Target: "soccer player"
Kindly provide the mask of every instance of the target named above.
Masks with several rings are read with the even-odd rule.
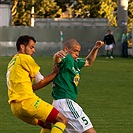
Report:
[[[46,76],[41,76],[43,75],[39,72],[40,68],[37,64],[32,57],[32,56],[35,52],[35,45],[36,41],[33,37],[26,35],[24,35],[19,37],[16,43],[17,50],[17,54],[12,58],[8,65],[7,72],[7,80],[9,103],[11,105],[11,109],[14,115],[28,124],[37,125],[41,126],[42,128],[40,133],[61,133],[63,132],[65,128],[67,123],[67,119],[56,109],[50,104],[44,101],[33,92],[49,84],[55,77],[58,73],[59,69],[56,64],[55,66],[54,64],[53,69],[50,74]],[[51,123],[53,123],[54,124],[51,130]],[[33,82],[35,79],[35,83]]]
[[[106,59],[108,59],[109,54],[110,55],[110,58],[113,59],[113,44],[115,44],[114,36],[112,35],[110,30],[109,29],[107,33],[104,37],[104,40],[103,40],[105,44],[106,55]],[[109,52],[110,52],[111,53],[109,53]]]
[[[92,124],[90,120],[83,110],[76,102],[76,98],[78,93],[78,89],[77,87],[80,79],[81,69],[82,68],[85,66],[90,66],[94,61],[97,55],[98,51],[98,49],[105,43],[101,41],[97,41],[95,45],[89,55],[85,58],[79,58],[78,59],[81,48],[81,46],[76,40],[72,38],[67,41],[66,42],[64,45],[64,49],[55,53],[53,57],[54,62],[58,63],[60,67],[60,71],[58,75],[54,78],[53,83],[53,89],[52,93],[53,101],[53,106],[59,110],[68,120],[68,122],[67,126],[65,130],[65,133],[96,133],[95,129],[94,129]]]

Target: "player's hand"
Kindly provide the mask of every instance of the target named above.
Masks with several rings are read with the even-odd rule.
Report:
[[[61,50],[59,51],[55,54],[58,58],[63,58],[67,55],[66,54],[63,50]]]
[[[62,61],[62,57],[63,59],[66,55],[66,53],[62,50],[58,51],[58,52],[54,54],[53,59],[54,62],[56,63],[60,63]]]
[[[103,45],[104,45],[104,42],[102,41],[97,41],[95,45],[95,48],[98,49]]]

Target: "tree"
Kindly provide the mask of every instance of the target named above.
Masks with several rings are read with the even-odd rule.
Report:
[[[90,7],[91,7],[89,3],[88,2],[88,1],[81,0],[77,0],[74,5],[73,8],[74,8],[73,13],[75,18],[85,18],[90,16]]]
[[[13,5],[12,8],[12,25],[20,26],[18,25],[30,26],[31,20],[31,12],[32,6],[34,6],[35,14],[33,14],[39,18],[51,18],[60,17],[60,15],[62,11],[63,10],[58,7],[60,6],[57,6],[56,2],[53,1],[55,0],[31,0],[33,1],[29,0],[12,0]]]
[[[68,18],[107,18],[110,26],[117,26],[117,0],[11,0],[12,2],[12,25],[21,25],[30,26],[31,16],[31,9],[33,5],[35,14],[34,12],[35,17],[40,18],[58,18],[63,14],[61,13],[67,12],[68,14]],[[133,1],[131,0],[129,0],[128,15],[128,27],[131,32],[131,29],[133,21]]]
[[[31,17],[31,10],[32,4],[31,0],[12,0],[13,5],[12,8],[12,25],[21,26],[19,25],[24,25],[25,26],[30,25],[30,21],[29,21]]]
[[[60,8],[59,7],[55,1],[53,0],[36,0],[36,2],[34,4],[35,9],[35,13],[38,18],[53,18],[60,17],[61,12],[62,14],[62,9]]]
[[[99,15],[98,10],[98,4],[100,0],[64,0],[66,1],[59,0],[55,0],[62,10],[63,12],[67,12],[69,14],[68,17],[71,18],[86,18],[91,17],[93,18]]]
[[[117,14],[116,13],[117,7],[117,3],[112,1],[113,0],[103,0],[105,1],[100,1],[100,6],[101,4],[100,8],[99,13],[100,14],[102,18],[107,18],[110,26],[117,26],[117,21],[116,20]]]
[[[29,21],[31,17],[31,8],[32,4],[30,0],[12,0],[13,5],[12,8],[12,25],[16,25],[17,26],[22,25],[27,26],[25,25],[30,25],[30,21]]]
[[[133,23],[133,1],[131,0],[129,0],[128,11],[128,27],[129,31],[131,31]]]

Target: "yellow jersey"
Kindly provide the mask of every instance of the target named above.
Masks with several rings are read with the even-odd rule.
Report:
[[[7,77],[8,94],[9,100],[9,104],[12,101],[19,102],[23,100],[31,98],[37,95],[33,92],[32,85],[33,82],[36,74],[39,72],[40,68],[36,63],[33,58],[29,55],[23,54],[16,54],[9,63],[8,65],[6,77]]]

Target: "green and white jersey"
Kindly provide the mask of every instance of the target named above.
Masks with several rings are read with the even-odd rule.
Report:
[[[60,68],[60,71],[58,75],[54,78],[53,83],[53,87],[52,96],[54,100],[55,98],[55,100],[68,98],[73,100],[76,101],[77,93],[78,95],[78,90],[77,86],[79,82],[80,76],[81,71],[80,70],[85,64],[86,59],[84,58],[79,58],[75,60],[73,58],[70,54],[67,54],[65,58],[63,58],[61,63],[59,64]]]

